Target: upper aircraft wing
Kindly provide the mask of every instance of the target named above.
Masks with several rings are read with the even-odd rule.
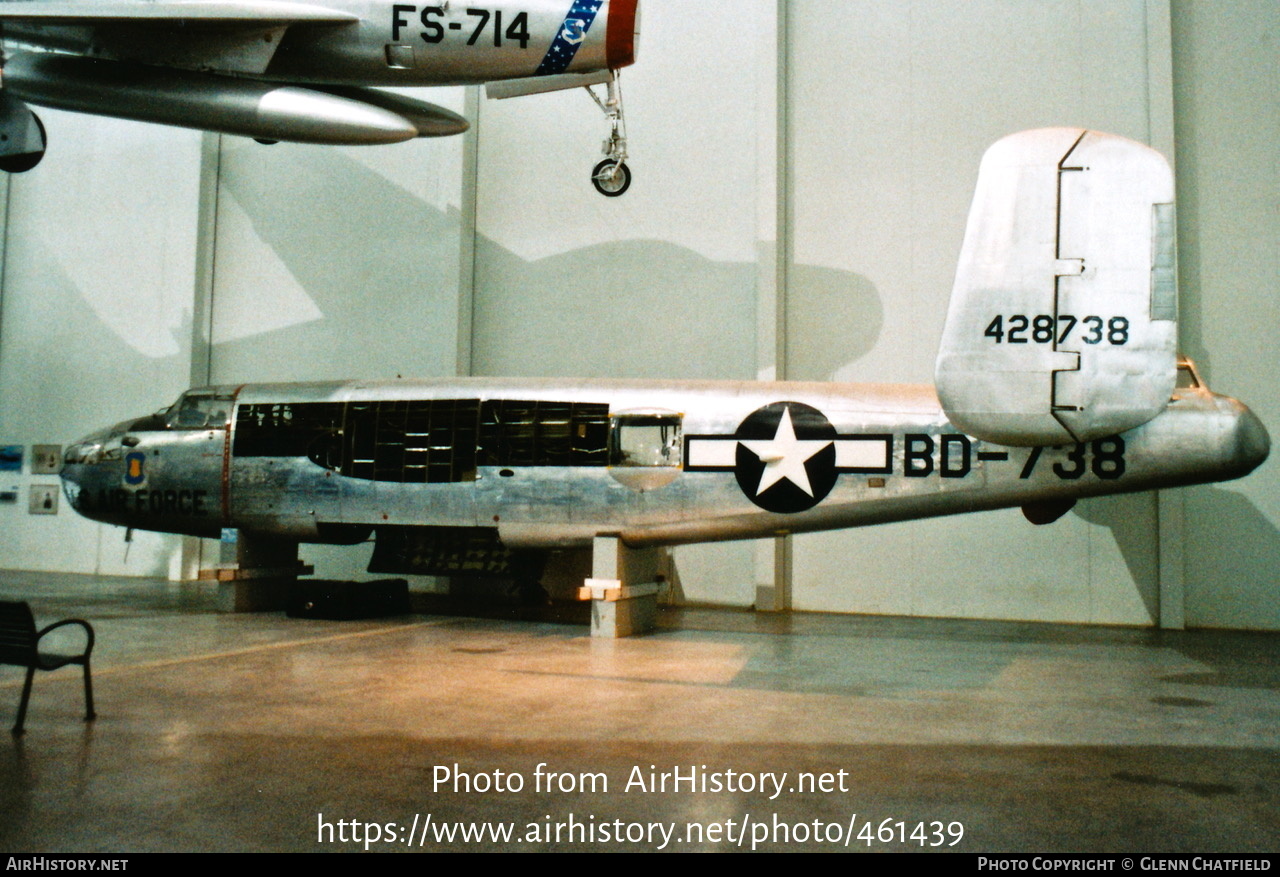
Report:
[[[290,23],[294,22],[339,23],[360,21],[359,16],[352,13],[309,4],[292,3],[279,0],[170,0],[166,2],[131,2],[127,0],[109,0],[105,2],[69,2],[61,0],[11,0],[0,4],[0,19],[40,21],[52,23],[97,23],[143,21],[156,23],[170,21],[225,23],[237,22]]]
[[[0,22],[4,23],[6,35],[17,40],[57,46],[72,52],[85,51],[88,33],[99,57],[152,65],[258,76],[267,69],[286,30],[297,25],[341,25],[360,21],[359,15],[316,5],[275,0],[106,0],[102,2],[78,2],[74,0],[5,0],[0,3]],[[61,37],[50,38],[55,31],[61,31]]]

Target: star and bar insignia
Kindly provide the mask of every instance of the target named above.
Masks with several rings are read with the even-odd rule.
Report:
[[[828,495],[841,473],[891,474],[892,435],[886,434],[840,435],[821,411],[804,403],[788,401],[769,404],[747,415],[733,435],[686,435],[685,471],[733,471],[744,495],[761,508],[778,513],[797,513],[813,507]]]

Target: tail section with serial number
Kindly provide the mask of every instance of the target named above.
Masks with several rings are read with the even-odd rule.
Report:
[[[1150,147],[1116,136],[1078,129],[1055,128],[1023,132],[998,141],[983,157],[937,363],[936,383],[940,400],[952,423],[975,437],[1008,445],[1033,446],[1088,441],[1123,432],[1151,420],[1166,407],[1175,383],[1177,303],[1172,172],[1164,158]]]

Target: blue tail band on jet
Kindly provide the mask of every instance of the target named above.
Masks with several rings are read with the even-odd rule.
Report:
[[[536,71],[535,75],[551,75],[565,72],[575,56],[579,47],[594,21],[597,13],[602,5],[601,0],[576,0],[567,14],[561,27]]]

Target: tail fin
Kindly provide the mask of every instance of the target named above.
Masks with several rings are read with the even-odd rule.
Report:
[[[988,150],[981,164],[936,367],[937,391],[951,423],[977,438],[1009,445],[1047,445],[1091,440],[1134,428],[1161,413],[1170,398],[1176,375],[1176,282],[1172,172],[1162,156],[1147,146],[1112,135],[1066,128],[1022,132],[1002,139]]]

